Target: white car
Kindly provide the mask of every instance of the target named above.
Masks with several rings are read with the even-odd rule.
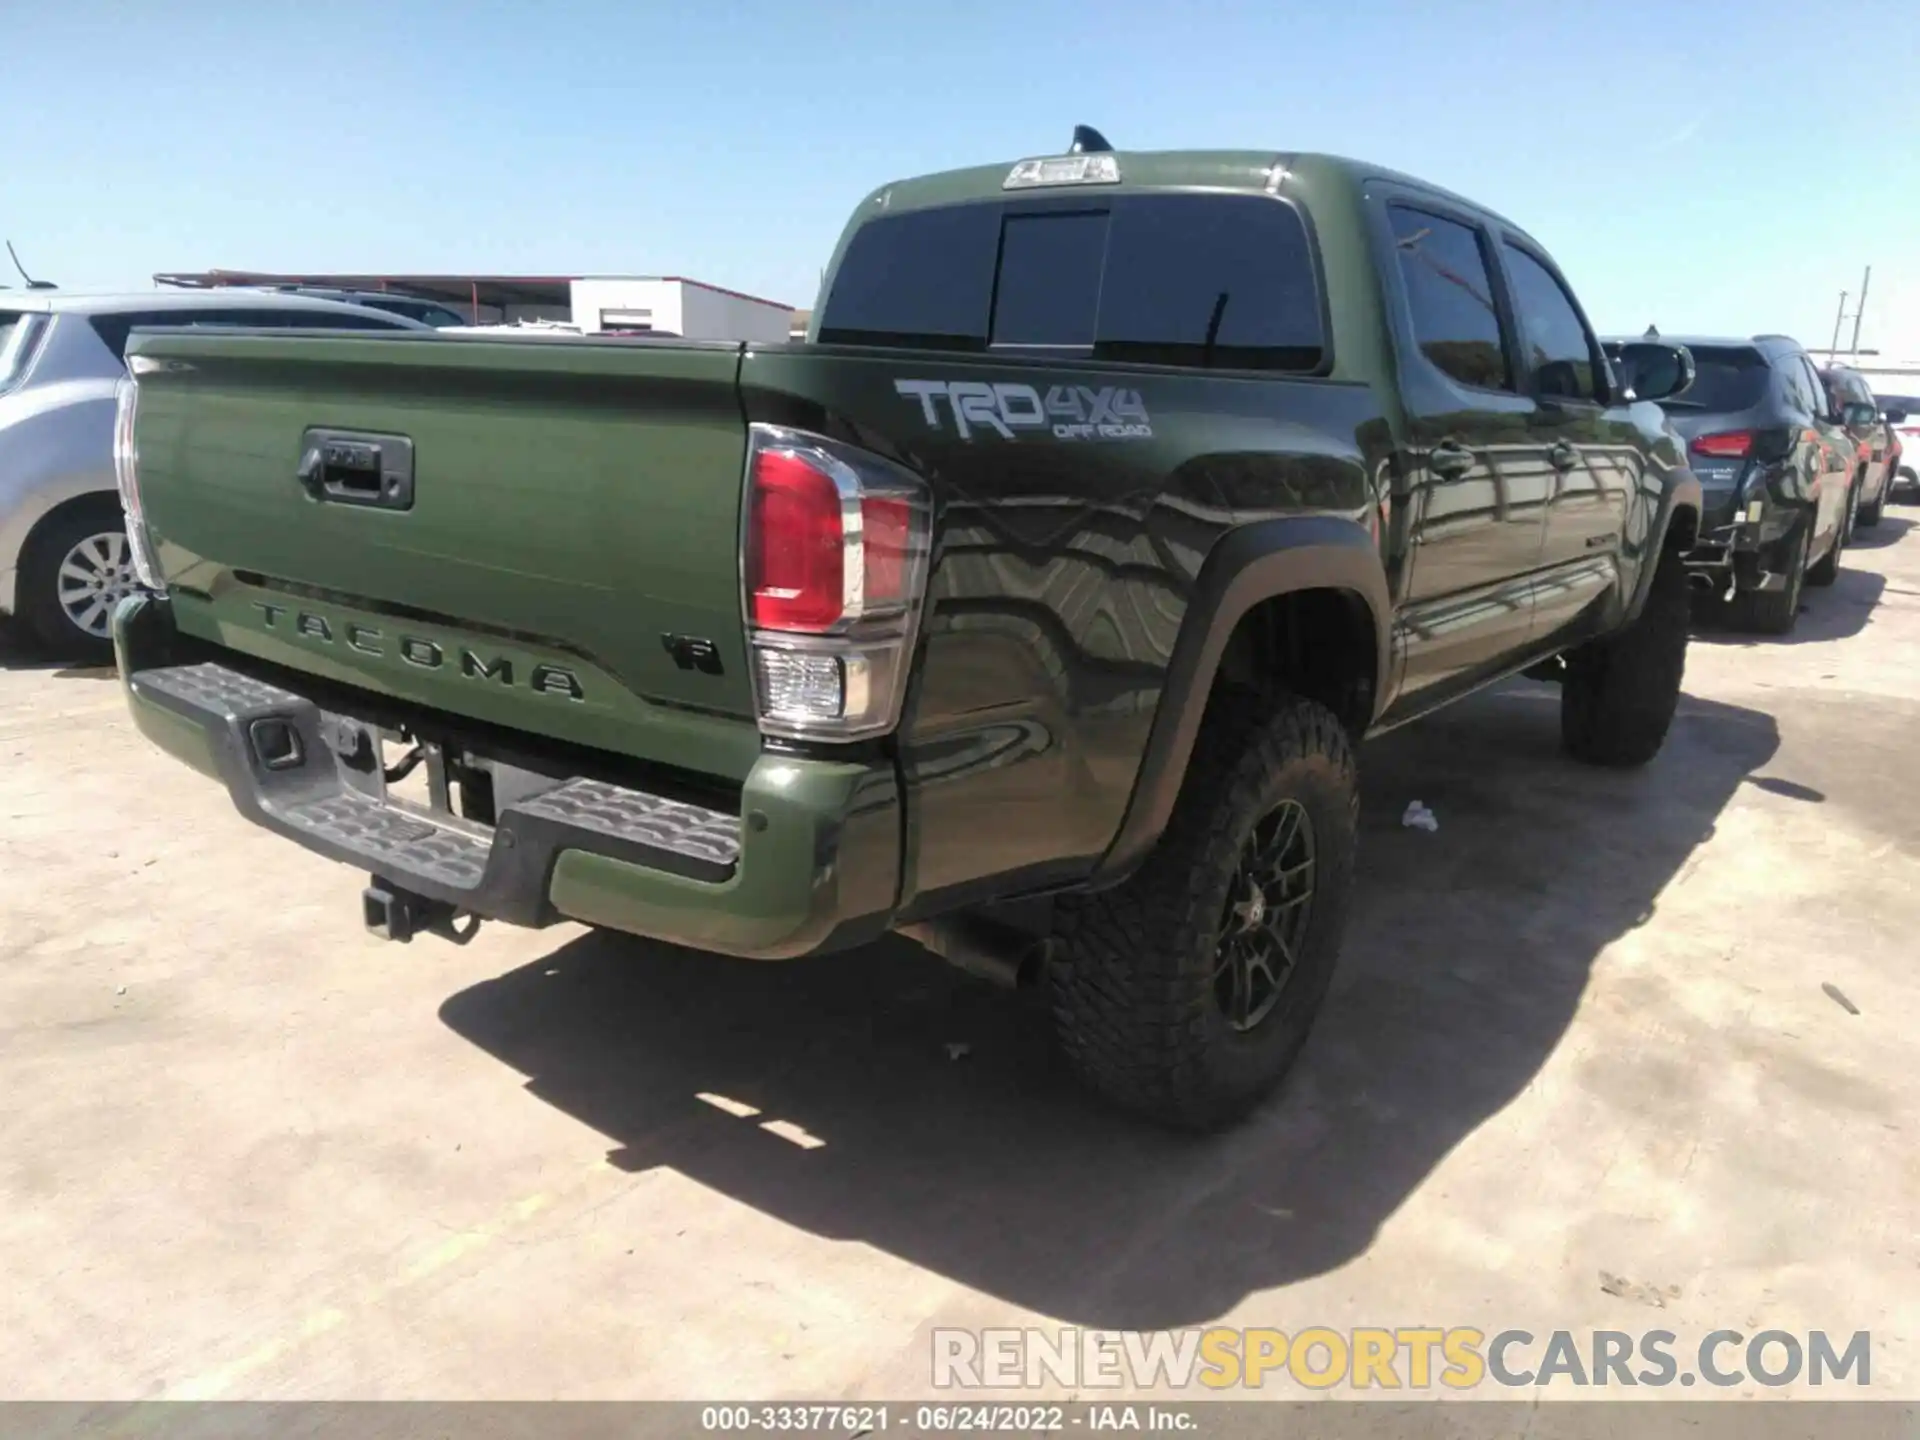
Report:
[[[114,604],[136,586],[113,474],[115,386],[125,373],[123,354],[131,329],[209,325],[418,331],[429,327],[397,315],[305,296],[243,290],[215,290],[92,296],[37,292],[0,294],[0,615],[12,615],[48,649],[63,658],[104,663],[111,655],[109,624]]]

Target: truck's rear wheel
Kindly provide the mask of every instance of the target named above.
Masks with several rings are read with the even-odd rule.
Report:
[[[1683,559],[1677,552],[1662,552],[1641,614],[1621,632],[1570,651],[1562,691],[1562,740],[1567,753],[1584,762],[1613,766],[1634,766],[1648,763],[1661,749],[1676,711],[1684,673],[1690,623],[1690,597]]]
[[[1115,890],[1063,899],[1056,909],[1058,945],[1050,977],[1057,1031],[1068,1059],[1091,1089],[1126,1109],[1181,1128],[1209,1130],[1239,1118],[1275,1087],[1297,1057],[1324,997],[1337,958],[1352,885],[1357,822],[1357,785],[1352,746],[1338,719],[1322,705],[1289,696],[1264,702],[1223,693],[1212,702],[1168,830],[1139,872]]]

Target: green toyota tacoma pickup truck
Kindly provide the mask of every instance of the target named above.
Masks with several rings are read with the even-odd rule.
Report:
[[[1664,742],[1682,681],[1698,488],[1657,406],[1623,388],[1547,252],[1504,218],[1426,183],[1346,159],[1269,152],[1117,153],[1084,127],[1069,153],[896,182],[862,200],[834,254],[807,343],[769,345],[240,332],[136,336],[116,441],[121,490],[147,587],[115,613],[118,664],[137,725],[153,743],[223,784],[247,818],[371,875],[365,918],[390,937],[572,920],[731,956],[782,960],[905,933],[970,970],[1048,984],[1063,1049],[1094,1090],[1133,1110],[1188,1128],[1225,1124],[1273,1088],[1300,1049],[1329,983],[1354,885],[1357,742],[1519,671],[1561,681],[1564,748],[1596,764],[1643,764]]]

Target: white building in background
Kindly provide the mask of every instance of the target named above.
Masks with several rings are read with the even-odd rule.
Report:
[[[476,328],[550,321],[573,325],[583,333],[657,333],[709,340],[775,342],[788,339],[798,313],[792,307],[679,276],[516,276],[468,274],[290,274],[226,270],[155,274],[156,285],[201,288],[228,286],[303,289],[408,296],[448,307]]]
[[[671,277],[583,277],[570,281],[571,322],[586,334],[617,332],[662,333],[692,339],[773,342],[788,339],[794,313],[793,307],[688,279]]]

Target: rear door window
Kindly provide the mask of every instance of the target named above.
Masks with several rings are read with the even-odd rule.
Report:
[[[1564,400],[1598,401],[1596,346],[1569,294],[1555,275],[1536,256],[1509,242],[1502,243],[1527,351],[1527,361],[1535,395]]]
[[[1434,366],[1456,382],[1477,388],[1512,392],[1515,388],[1489,266],[1478,229],[1459,221],[1397,204],[1389,209],[1400,273],[1406,293],[1415,345]]]
[[[1325,359],[1324,329],[1313,249],[1304,221],[1290,205],[1257,196],[1141,195],[1085,204],[969,205],[885,217],[863,226],[848,245],[821,317],[822,341],[953,349],[1055,352],[1142,363],[1312,371]]]

